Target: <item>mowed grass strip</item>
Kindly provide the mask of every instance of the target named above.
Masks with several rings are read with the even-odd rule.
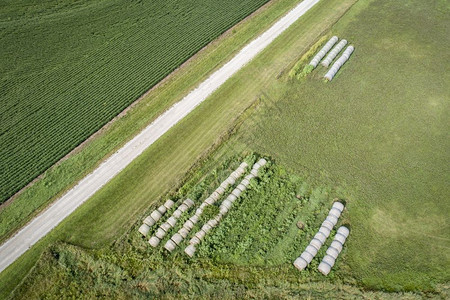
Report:
[[[218,40],[213,42],[197,54],[182,67],[173,73],[160,84],[149,92],[144,98],[133,106],[123,117],[119,118],[103,131],[97,133],[95,137],[89,140],[84,147],[56,166],[45,172],[41,178],[12,201],[0,208],[0,241],[2,241],[33,217],[49,203],[73,185],[84,176],[94,169],[105,157],[111,154],[173,104],[178,101],[204,79],[228,60],[244,45],[255,36],[263,31],[279,17],[296,4],[298,0],[277,0],[268,4],[253,16],[240,23]]]
[[[15,263],[0,274],[1,295],[6,297],[34,264],[42,249],[54,241],[63,240],[83,246],[92,247],[103,247],[121,235],[142,216],[142,212],[166,191],[177,186],[185,173],[206,150],[215,142],[219,142],[218,137],[229,130],[237,116],[260,96],[260,92],[307,49],[321,33],[329,28],[355,1],[322,1],[305,15],[253,61],[227,82],[213,95],[178,125],[170,131],[78,210],[49,235],[26,253]],[[128,129],[123,125],[134,120],[139,124],[146,123],[132,115],[143,113],[133,109],[133,114],[128,115],[118,121],[114,131],[127,133]],[[161,97],[166,101],[172,101],[169,96],[180,93],[178,89],[170,89]],[[108,137],[112,141],[120,135],[107,135],[98,147],[107,145]],[[274,10],[281,9],[286,3],[279,2],[281,6],[273,6]],[[274,22],[263,15],[264,22]],[[253,84],[246,83],[250,77]],[[199,68],[206,74],[207,69]]]
[[[106,1],[80,1],[58,5],[57,1],[52,0],[54,7],[40,1],[19,0],[10,5],[3,5],[0,17],[0,44],[0,85],[2,105],[0,109],[0,203],[2,203],[99,129],[149,89],[207,44],[267,2],[267,0],[227,1],[181,1],[167,0],[132,2],[120,0]]]
[[[331,83],[325,83],[322,78],[327,70],[321,66],[304,78],[273,84],[263,102],[268,105],[241,127],[242,137],[238,139],[240,146],[271,155],[300,174],[310,177],[314,181],[342,187],[350,196],[348,209],[352,227],[346,258],[355,278],[367,288],[393,290],[434,290],[437,284],[450,280],[450,228],[448,222],[450,208],[448,199],[450,175],[449,154],[450,145],[449,66],[448,47],[450,40],[448,35],[450,8],[441,1],[433,5],[420,1],[397,2],[378,0],[373,1],[359,1],[333,28],[330,34],[345,38],[355,45],[355,51]]]

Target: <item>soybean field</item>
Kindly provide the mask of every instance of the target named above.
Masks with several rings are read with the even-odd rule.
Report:
[[[107,1],[37,1],[22,0],[18,1],[4,1],[0,6],[0,85],[1,92],[0,128],[0,204],[73,149],[199,50],[232,26],[263,5],[269,0],[225,1],[125,1],[121,0]]]

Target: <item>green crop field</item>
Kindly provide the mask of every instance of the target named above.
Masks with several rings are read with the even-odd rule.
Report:
[[[107,1],[39,1],[21,0],[17,1],[2,1],[0,8],[0,84],[1,95],[0,122],[0,204],[69,152],[208,43],[269,0],[227,1],[125,1],[121,0]]]
[[[112,298],[186,298],[193,297],[235,299],[250,298],[315,298],[416,299],[429,298],[446,299],[450,298],[449,212],[449,165],[450,133],[448,54],[450,19],[450,7],[446,1],[330,0],[320,2],[207,100],[158,141],[51,233],[0,275],[0,296],[19,298],[105,297]],[[170,255],[160,247],[153,249],[137,231],[144,217],[169,197],[203,199],[243,159],[251,161],[260,156],[268,157],[270,161],[261,178],[255,181],[221,222],[205,239],[191,260],[179,248]],[[345,199],[346,210],[338,223],[350,225],[351,233],[332,272],[326,278],[315,269],[326,249],[321,249],[309,268],[299,273],[292,265],[322,221],[334,198]],[[300,70],[325,41],[333,35],[348,39],[356,50],[331,83],[323,80],[326,69],[322,67],[294,79],[288,75],[294,66]],[[139,121],[144,117],[132,113],[126,122]],[[45,185],[37,185],[35,196],[45,191]],[[302,231],[296,227],[297,220],[307,225]],[[99,139],[107,140],[114,133],[107,133]],[[27,199],[37,201],[31,194]]]

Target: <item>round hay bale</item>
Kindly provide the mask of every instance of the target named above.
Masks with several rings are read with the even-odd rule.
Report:
[[[241,173],[240,175],[239,172],[235,171],[231,173],[230,176],[236,180],[240,177]]]
[[[206,233],[210,231],[212,228],[208,223],[207,223],[203,225],[201,229],[202,230]]]
[[[329,215],[328,215],[326,219],[328,221],[333,224],[333,227],[337,224],[338,220],[335,216]]]
[[[206,233],[204,230],[200,230],[194,235],[200,240],[201,240],[205,237]]]
[[[239,174],[239,178],[245,171],[245,169],[241,167],[238,167],[236,170],[236,172]]]
[[[346,238],[348,237],[350,232],[348,228],[344,226],[340,226],[337,231],[337,233],[343,234],[342,235]]]
[[[255,170],[258,170],[261,166],[257,161],[253,166],[252,168]]]
[[[167,210],[169,209],[173,206],[175,202],[169,199],[163,204],[165,206]]]
[[[171,238],[172,241],[175,242],[176,245],[178,245],[182,242],[183,238],[179,233],[175,233]]]
[[[334,202],[332,206],[332,208],[336,208],[337,209],[342,213],[342,212],[344,209],[344,205],[340,202]]]
[[[297,269],[301,271],[305,269],[308,264],[302,257],[298,257],[294,262],[293,264]]]
[[[312,245],[308,245],[305,250],[305,252],[306,252],[310,253],[313,257],[316,256],[316,255],[318,251],[318,249],[317,249],[313,246]]]
[[[300,257],[304,259],[308,264],[312,261],[313,257],[313,255],[312,255],[308,252],[304,251],[301,255]]]
[[[183,203],[184,204],[188,206],[188,208],[192,207],[195,203],[194,202],[192,199],[188,198],[184,200]]]
[[[242,162],[239,167],[244,169],[248,167],[248,163],[244,162]]]
[[[303,222],[302,221],[298,221],[297,224],[296,224],[299,229],[303,230],[305,226]]]
[[[331,232],[327,227],[323,226],[319,228],[319,232],[323,233],[326,237],[327,238],[328,238]]]
[[[247,174],[249,175],[246,175],[244,179],[246,179],[250,181],[251,181],[251,179],[255,178],[255,175],[251,174]]]
[[[320,241],[322,245],[325,243],[327,237],[324,234],[320,232],[319,232],[313,237],[316,239]]]
[[[171,252],[176,248],[176,244],[170,239],[169,239],[164,246],[164,248],[170,252]]]
[[[209,205],[211,205],[205,202],[204,202],[198,207],[203,210]]]
[[[194,215],[190,218],[188,219],[194,224],[196,224],[198,222],[199,218],[197,215]]]
[[[162,216],[167,210],[167,208],[163,205],[159,206],[157,209],[161,214]]]
[[[228,188],[229,184],[227,180],[225,180],[225,181],[221,183],[220,188],[222,188],[224,191]]]
[[[233,195],[237,198],[239,197],[242,192],[242,191],[236,188],[237,189],[235,189],[230,193]]]
[[[326,252],[327,255],[329,255],[335,259],[337,259],[338,255],[339,255],[339,251],[336,249],[332,247],[329,247]]]
[[[337,233],[334,238],[334,240],[338,241],[339,242],[343,245],[344,245],[346,239],[345,236],[339,233]]]
[[[200,239],[197,237],[195,236],[191,238],[189,242],[191,244],[196,245],[200,243]]]
[[[154,236],[152,236],[149,240],[149,244],[153,247],[159,246],[157,245],[160,243],[160,239],[158,237]]]
[[[143,236],[147,236],[147,235],[149,232],[150,231],[150,227],[146,224],[142,224],[139,228],[138,230]]]
[[[320,250],[320,249],[323,244],[320,240],[313,238],[310,243],[310,245],[314,247],[318,250]]]
[[[225,199],[228,200],[232,203],[238,198],[234,195],[231,194]]]
[[[173,216],[172,216],[168,218],[166,222],[172,227],[174,227],[176,225],[177,221],[177,219]]]
[[[199,208],[197,208],[195,214],[196,215],[199,217],[199,215],[200,217],[203,212],[203,209]]]
[[[189,233],[189,231],[186,227],[182,227],[178,232],[183,238],[186,238]]]
[[[215,203],[215,200],[210,197],[208,197],[200,207],[201,209],[203,204],[211,205]]]
[[[321,262],[318,267],[318,269],[322,274],[326,276],[330,273],[331,269],[331,266],[324,262]]]
[[[331,247],[335,249],[340,253],[342,250],[343,246],[339,241],[335,240],[333,240],[330,246]]]
[[[239,184],[236,188],[240,190],[242,192],[243,192],[248,188],[246,186],[241,183],[242,184]]]
[[[210,195],[210,199],[211,198],[215,201],[216,201],[220,198],[220,194],[219,193],[215,191],[216,192],[214,192]]]
[[[333,267],[335,263],[335,258],[333,258],[333,257],[329,255],[325,255],[322,261],[323,262],[327,263],[330,267]]]
[[[329,220],[325,220],[322,224],[321,227],[325,227],[331,231],[334,227],[333,222],[332,224]]]
[[[221,205],[220,208],[220,214],[223,215],[227,214],[227,213],[229,209],[229,208],[226,207]]]
[[[168,232],[172,226],[168,223],[166,222],[162,224],[161,223],[160,229],[161,227],[164,231]]]
[[[231,177],[226,178],[228,179],[226,180],[229,185],[234,185],[236,180],[234,179],[236,178],[234,178],[230,176]]]
[[[183,203],[177,208],[181,211],[184,212],[188,210],[189,207],[185,204]]]
[[[267,164],[267,160],[263,158],[261,158],[257,163],[262,166],[266,165]]]
[[[332,216],[336,217],[338,219],[340,217],[341,213],[338,209],[334,208],[333,208],[329,211],[329,215]]]
[[[221,207],[227,207],[225,208],[230,209],[232,205],[232,202],[229,200],[227,199],[223,201],[221,205]]]
[[[166,230],[165,232],[162,228],[158,228],[156,232],[155,231],[155,236],[160,239],[164,238],[165,234],[166,236]]]
[[[215,219],[211,219],[206,223],[212,228],[218,225],[218,221]]]
[[[220,195],[221,195],[225,192],[225,188],[224,188],[221,186],[219,186],[216,190],[216,192]]]
[[[144,220],[143,223],[149,226],[149,227],[153,226],[156,222],[155,221],[151,216],[147,216]]]
[[[258,175],[258,171],[254,169],[252,169],[250,173],[255,177],[259,176]]]
[[[249,180],[244,178],[241,182],[242,185],[246,188],[250,185],[250,181]]]
[[[194,226],[194,224],[190,219],[186,221],[183,226],[184,227],[189,230],[191,230]]]
[[[220,220],[221,222],[222,216],[221,214],[217,214],[214,218],[219,224]]]
[[[182,211],[178,209],[177,210],[176,209],[172,215],[173,217],[177,218],[177,219],[181,217],[182,213]]]
[[[158,222],[162,216],[162,215],[158,210],[154,210],[151,214],[152,215],[150,215],[152,219],[156,222]]]
[[[185,251],[185,252],[189,257],[193,257],[194,253],[195,253],[196,249],[194,245],[191,244],[187,246],[184,251]]]

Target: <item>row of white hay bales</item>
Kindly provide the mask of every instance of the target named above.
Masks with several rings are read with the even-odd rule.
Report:
[[[343,204],[339,202],[335,202],[332,207],[327,217],[324,221],[316,234],[304,251],[293,263],[295,267],[301,271],[307,267],[307,266],[312,260],[316,255],[329,236],[332,230],[337,223],[340,216],[344,208]]]
[[[333,36],[312,59],[309,64],[315,69],[319,63],[328,52],[328,54],[321,64],[327,68],[335,58],[342,50],[347,44],[347,40],[343,39],[335,46],[335,45],[338,40],[338,36]],[[345,63],[353,52],[355,47],[351,45],[346,48],[344,52],[339,58],[332,66],[325,75],[324,78],[331,81],[339,70]],[[330,50],[334,46],[334,47],[330,52]]]
[[[208,232],[218,225],[224,215],[226,215],[233,204],[241,195],[247,188],[250,184],[250,180],[258,176],[258,170],[268,162],[263,158],[256,162],[253,166],[251,171],[237,186],[220,205],[220,209],[219,214],[214,217],[204,224],[200,230],[190,239],[189,244],[185,249],[185,253],[192,258],[196,250],[196,246],[201,242]]]
[[[330,246],[327,250],[325,255],[321,263],[319,264],[318,269],[323,275],[328,275],[334,265],[337,258],[343,248],[343,246],[350,232],[348,228],[344,226],[339,227],[335,236]]]
[[[149,240],[149,244],[153,247],[156,247],[164,237],[170,229],[176,225],[177,221],[182,215],[183,213],[187,211],[195,204],[193,200],[187,198],[173,213],[171,217],[170,217],[162,224],[160,226],[155,233]]]
[[[240,178],[244,174],[246,169],[249,165],[245,162],[242,162],[239,167],[230,174],[228,178],[224,180],[216,190],[207,198],[203,202],[192,217],[187,220],[183,225],[183,227],[168,240],[165,245],[164,248],[170,252],[174,250],[190,232],[201,216],[205,207],[209,205],[213,205],[224,194],[228,187],[235,184],[236,180]]]
[[[166,212],[168,210],[174,205],[174,201],[173,201],[169,199],[162,205],[156,209],[148,216],[144,219],[143,223],[138,230],[142,235],[147,236],[149,232],[151,227],[157,223]]]

